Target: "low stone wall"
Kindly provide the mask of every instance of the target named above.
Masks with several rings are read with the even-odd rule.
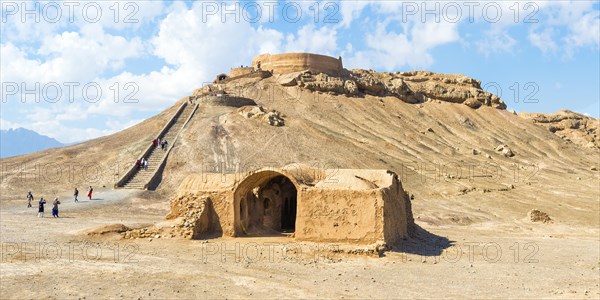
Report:
[[[270,71],[274,74],[284,74],[308,70],[314,73],[325,73],[331,75],[338,75],[343,69],[343,65],[341,59],[334,58],[329,56],[307,53],[286,53],[284,54],[262,54],[255,57],[252,62],[253,68]]]
[[[251,99],[242,97],[223,95],[221,96],[205,96],[200,99],[200,103],[216,106],[229,106],[234,107],[253,106],[257,104]]]
[[[252,73],[254,70],[254,68],[252,67],[240,67],[236,68],[231,68],[229,77],[235,77],[244,75]]]

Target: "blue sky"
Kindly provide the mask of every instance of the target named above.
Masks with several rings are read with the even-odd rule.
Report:
[[[512,111],[553,112],[562,108],[600,117],[600,9],[598,1],[498,1],[494,2],[378,1],[266,1],[259,2],[165,1],[111,1],[59,2],[47,1],[23,2],[3,0],[0,36],[0,80],[2,84],[1,129],[24,127],[67,143],[85,140],[121,130],[156,114],[231,67],[250,64],[252,57],[258,53],[311,52],[343,57],[345,67],[393,71],[423,69],[445,73],[461,73],[480,80],[487,90],[499,94]],[[103,94],[97,98],[96,90]]]

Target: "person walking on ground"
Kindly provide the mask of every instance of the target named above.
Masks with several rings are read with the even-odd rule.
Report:
[[[58,206],[60,203],[60,202],[57,196],[53,202],[52,215],[52,216],[56,218],[58,218],[59,217],[58,212]]]
[[[165,150],[165,152],[168,148],[168,144],[167,140],[164,140],[163,143],[163,150]]]
[[[139,159],[137,159],[135,164],[138,169],[140,169],[142,166],[143,158],[141,162]]]
[[[144,159],[144,163],[143,163],[145,171],[148,171],[148,165],[149,163],[147,159]]]
[[[46,203],[42,196],[39,201],[38,218],[43,218],[44,216],[44,206]]]
[[[90,186],[88,192],[88,196],[89,200],[92,200],[92,196],[93,190],[92,186]]]
[[[78,202],[78,196],[79,192],[77,188],[75,188],[74,193],[74,202]]]
[[[30,190],[27,195],[28,205],[27,207],[29,208],[33,207],[32,206],[31,202],[34,200],[34,196],[32,194]]]

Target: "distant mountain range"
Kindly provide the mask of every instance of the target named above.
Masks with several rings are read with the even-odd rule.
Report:
[[[0,130],[0,158],[21,155],[52,148],[65,146],[66,145],[52,138],[40,134],[34,131],[23,128],[18,128],[16,129]]]

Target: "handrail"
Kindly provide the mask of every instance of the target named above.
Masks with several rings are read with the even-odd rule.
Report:
[[[173,123],[176,118],[181,114],[187,105],[189,101],[184,101],[184,103],[180,106],[176,112],[166,124],[154,139],[160,139],[168,130]],[[114,188],[123,187],[126,181],[134,175],[137,167],[134,163],[125,175],[122,176],[120,180],[115,183]],[[139,160],[148,156],[155,146],[151,142],[150,144],[139,158]],[[189,96],[188,96],[181,99],[180,100],[187,98],[189,99]]]
[[[191,119],[194,114],[198,108],[199,104],[197,103],[196,103],[192,111],[186,120],[183,124],[181,128],[177,133],[173,141],[172,141],[165,154],[158,165],[158,168],[155,169],[147,183],[144,185],[144,189],[148,189],[154,182],[158,177],[159,172],[163,167],[165,163],[167,158],[178,139],[180,135],[180,134],[184,129],[187,124]]]

